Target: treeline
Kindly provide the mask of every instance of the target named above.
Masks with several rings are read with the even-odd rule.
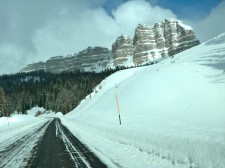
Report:
[[[35,106],[43,107],[48,110],[59,111],[65,114],[75,108],[79,103],[83,99],[94,90],[97,85],[108,76],[116,71],[120,70],[126,67],[119,67],[115,69],[108,69],[100,73],[90,72],[83,72],[79,71],[73,72],[64,72],[57,74],[49,73],[51,72],[38,71],[26,73],[20,73],[8,75],[4,75],[0,76],[0,95],[0,115],[6,115],[6,113],[11,113],[15,111],[21,112],[25,114],[27,110]]]

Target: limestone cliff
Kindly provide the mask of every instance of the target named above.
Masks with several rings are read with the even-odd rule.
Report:
[[[133,38],[134,50],[134,54],[133,56],[134,64],[140,65],[141,64],[152,61],[158,58],[160,58],[166,55],[171,56],[184,50],[194,46],[200,44],[199,40],[197,40],[194,32],[190,26],[184,25],[181,21],[174,19],[166,19],[164,22],[160,23],[156,23],[152,26],[151,26],[144,24],[139,24],[135,31],[134,40]]]
[[[132,56],[134,51],[133,40],[127,36],[122,35],[120,36],[116,39],[115,43],[113,43],[112,47],[113,61],[113,65],[116,66],[120,66],[124,64],[128,59],[128,58]]]
[[[106,68],[112,59],[111,57],[112,55],[110,51],[106,48],[100,47],[89,47],[84,50],[83,50],[76,54],[68,55],[66,57],[62,56],[58,56],[52,57],[46,61],[46,63],[42,62],[38,63],[30,64],[20,71],[25,72],[37,70],[44,70],[55,73],[58,73],[62,71],[73,71],[77,70],[88,71],[94,71],[98,72],[101,71]]]
[[[72,71],[77,70],[90,71],[94,71],[98,72],[106,68],[111,67],[121,66],[140,65],[153,62],[158,59],[162,58],[166,56],[172,56],[182,51],[197,45],[200,43],[191,27],[184,24],[180,21],[175,19],[164,19],[166,20],[160,23],[156,23],[151,26],[144,24],[139,24],[135,30],[134,38],[132,39],[127,36],[121,35],[116,40],[112,45],[112,52],[108,48],[100,47],[89,47],[84,50],[74,54],[66,56],[67,57],[61,56],[53,57],[48,60],[44,64],[43,62],[39,63],[30,64],[26,67],[21,70],[24,72],[43,69],[44,70],[56,73],[63,71]]]

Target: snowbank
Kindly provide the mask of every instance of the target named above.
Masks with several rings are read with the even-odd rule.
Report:
[[[215,167],[219,168],[223,168],[225,164],[225,106],[224,102],[225,98],[225,78],[224,74],[225,70],[225,44],[223,40],[216,39],[221,43],[207,42],[178,54],[171,60],[170,58],[151,66],[126,70],[115,73],[102,82],[91,95],[81,102],[79,106],[66,116],[61,118],[63,123],[77,136],[89,145],[91,149],[98,153],[105,162],[109,163],[111,167],[175,167],[196,168],[200,167],[209,168]],[[122,123],[121,127],[119,124],[115,93],[117,94],[120,107]]]
[[[16,128],[20,126],[26,125],[33,122],[37,121],[37,119],[31,116],[27,115],[17,114],[18,115],[14,115],[11,117],[1,117],[0,120],[0,132],[4,131],[8,131],[10,129]]]
[[[9,117],[0,117],[0,133],[7,131],[9,131],[19,127],[21,127],[37,122],[45,122],[47,119],[44,118],[59,117],[63,116],[64,115],[60,112],[55,113],[55,112],[50,111],[46,111],[44,108],[40,107],[35,107],[27,111],[27,115],[25,114],[13,114]],[[37,112],[42,112],[42,114],[37,117],[36,118]]]
[[[38,112],[44,113],[47,111],[42,107],[33,107],[32,109],[28,110],[27,111],[27,115],[34,116],[35,118],[38,114]]]
[[[59,117],[64,115],[60,112],[56,112],[58,113],[52,111],[48,111],[42,107],[33,107],[33,108],[27,111],[27,115],[35,117],[43,117],[41,118],[50,117]]]

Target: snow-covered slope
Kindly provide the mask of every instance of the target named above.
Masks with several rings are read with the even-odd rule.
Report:
[[[150,66],[126,70],[115,73],[102,82],[91,95],[87,96],[76,109],[62,118],[63,123],[101,157],[106,162],[112,167],[131,167],[172,168],[176,167],[183,168],[225,168],[225,68],[225,34],[223,34],[198,46],[194,47],[176,55],[173,59],[169,58],[157,64]],[[115,93],[117,94],[121,113],[122,125],[119,124]]]

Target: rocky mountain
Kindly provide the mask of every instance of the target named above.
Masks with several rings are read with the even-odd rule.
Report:
[[[124,65],[124,61],[125,62],[130,58],[128,57],[132,57],[134,52],[133,40],[127,36],[122,35],[120,36],[116,39],[115,43],[112,44],[113,63],[114,66],[117,66]]]
[[[46,63],[44,62],[39,62],[37,63],[28,64],[25,68],[24,68],[20,71],[24,72],[37,71],[42,70],[46,70]]]
[[[76,70],[91,71],[96,71],[98,72],[107,67],[107,65],[111,59],[110,56],[111,56],[111,52],[106,48],[100,47],[88,47],[88,48],[76,54],[65,56],[67,57],[59,56],[50,58],[46,63],[46,70],[51,72],[56,73],[63,71],[72,71]]]
[[[109,63],[112,59],[111,57],[112,55],[108,48],[98,47],[88,47],[88,48],[76,54],[68,55],[64,57],[65,56],[58,56],[52,57],[45,62],[47,63],[41,62],[27,65],[27,66],[20,71],[24,72],[28,72],[32,71],[43,70],[55,73],[58,73],[64,71],[74,71],[78,70],[87,71],[94,71],[99,72],[106,68],[109,64]]]
[[[172,56],[184,50],[194,46],[200,44],[199,40],[197,40],[194,32],[190,26],[184,25],[181,21],[174,19],[166,19],[164,22],[160,23],[156,23],[152,26],[151,26],[144,24],[139,24],[135,31],[133,42],[135,48],[133,56],[134,63],[138,65],[147,62],[152,61],[158,58],[168,55],[168,56]]]
[[[182,51],[197,45],[200,44],[199,40],[197,39],[193,30],[191,27],[184,24],[180,21],[175,19],[164,19],[166,20],[160,23],[156,23],[151,26],[144,24],[139,24],[135,30],[134,38],[132,40],[130,37],[123,35],[119,36],[116,40],[112,45],[112,49],[110,51],[108,48],[100,47],[90,47],[78,53],[66,56],[67,57],[61,56],[53,57],[46,61],[46,63],[42,62],[30,64],[26,67],[22,69],[23,72],[34,71],[43,69],[44,70],[56,73],[63,71],[73,71],[79,69],[85,71],[94,71],[98,72],[106,68],[111,67],[122,66],[141,65],[153,62],[166,56],[172,56]]]

